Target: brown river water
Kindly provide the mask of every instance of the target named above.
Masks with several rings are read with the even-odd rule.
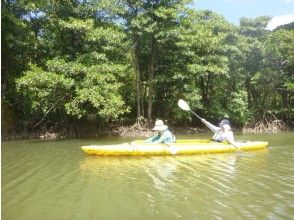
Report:
[[[97,144],[113,144],[127,142],[135,139],[131,138],[106,137],[101,139],[67,140],[47,142],[37,140],[15,141],[2,142],[1,149],[1,215],[3,220],[32,220],[119,219],[287,219],[294,219],[294,132],[290,133],[255,135],[237,135],[236,139],[269,141],[267,150],[236,153],[208,154],[183,156],[158,156],[150,157],[138,156],[124,157],[112,156],[108,157],[90,156],[81,151],[80,147],[84,145]],[[182,136],[177,138],[209,138],[209,134],[190,136]]]

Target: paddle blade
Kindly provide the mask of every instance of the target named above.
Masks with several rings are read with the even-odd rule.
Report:
[[[182,109],[186,111],[189,111],[190,109],[189,105],[183,100],[181,98],[178,102],[178,106]]]

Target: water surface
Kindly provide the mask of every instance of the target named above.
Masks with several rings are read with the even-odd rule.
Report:
[[[294,165],[293,161],[294,151],[294,133],[285,133],[272,135],[239,135],[236,139],[249,140],[262,140],[269,141],[269,146],[267,150],[247,152],[183,156],[125,157],[109,157],[87,156],[80,150],[80,146],[92,144],[110,144],[119,143],[134,140],[130,138],[107,138],[92,140],[68,140],[47,142],[39,141],[16,141],[2,142],[2,219],[9,220],[95,219],[293,219],[294,213]],[[180,138],[192,138],[192,136],[183,136]]]

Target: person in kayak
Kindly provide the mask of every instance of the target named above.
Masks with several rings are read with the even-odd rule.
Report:
[[[151,137],[146,140],[145,139],[145,143],[166,143],[164,144],[170,143],[174,143],[176,140],[175,135],[169,130],[167,125],[164,125],[163,121],[159,119],[155,121],[155,127],[151,129],[158,132],[158,134]]]
[[[214,141],[219,142],[223,142],[227,141],[230,142],[234,142],[234,137],[233,133],[231,129],[229,120],[225,119],[224,119],[219,123],[219,127],[216,126],[212,124],[204,119],[202,119],[202,122],[208,126],[211,130],[215,131],[215,133],[212,139]]]

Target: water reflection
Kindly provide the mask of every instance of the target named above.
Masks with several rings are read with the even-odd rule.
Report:
[[[45,143],[23,142],[7,142],[2,148],[2,199],[3,219],[56,219],[56,215],[60,219],[290,219],[293,215],[293,152],[293,133],[289,135],[272,136],[268,150],[236,153],[181,156],[151,157],[104,157],[88,156],[81,152],[80,146],[90,144],[86,140]],[[270,137],[253,136],[249,139],[266,139]]]
[[[81,175],[88,177],[97,181],[111,177],[111,181],[107,181],[108,187],[114,189],[118,187],[122,190],[128,190],[132,195],[137,200],[146,202],[141,208],[151,210],[151,212],[160,215],[160,210],[170,213],[170,217],[175,219],[188,217],[183,214],[183,209],[187,209],[197,210],[203,212],[210,207],[219,207],[207,215],[218,217],[222,208],[231,209],[230,201],[238,205],[240,200],[240,195],[246,198],[250,196],[252,187],[256,188],[256,184],[252,184],[256,179],[260,178],[260,173],[267,165],[267,151],[258,151],[254,153],[234,154],[213,154],[182,156],[148,157],[107,157],[87,156],[81,161],[80,166]],[[120,192],[116,192],[110,195],[117,198],[125,195]],[[247,213],[249,208],[244,208],[243,213],[238,215],[251,216]],[[176,200],[178,208],[170,210],[174,205]],[[248,172],[251,172],[250,180],[248,180]],[[254,174],[251,168],[255,169]],[[264,183],[260,187],[263,187]]]
[[[237,175],[243,172],[247,169],[251,172],[252,167],[261,168],[266,166],[267,150],[253,152],[251,153],[244,152],[242,155],[230,153],[228,154],[209,154],[185,156],[166,156],[160,157],[156,156],[152,157],[130,157],[126,156],[124,157],[110,156],[106,157],[92,156],[86,156],[80,163],[80,170],[82,174],[101,176],[106,176],[110,175],[115,176],[121,176],[122,173],[135,173],[144,176],[148,176],[156,189],[164,193],[169,185],[177,183],[177,180],[185,175],[189,178],[197,179],[206,176],[210,176],[212,182],[217,177],[225,178],[226,180],[236,178]],[[131,175],[122,177],[129,179],[136,179],[138,176],[129,176]]]

